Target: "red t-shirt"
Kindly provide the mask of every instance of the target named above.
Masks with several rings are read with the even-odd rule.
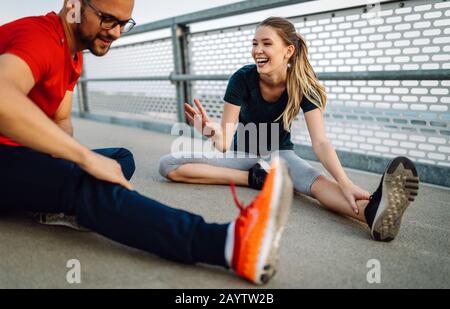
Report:
[[[82,66],[82,53],[78,52],[74,60],[68,46],[62,23],[59,17],[56,13],[52,12],[44,16],[28,17],[0,26],[0,54],[13,54],[19,57],[27,63],[32,72],[35,81],[35,85],[27,95],[48,117],[52,119],[67,91],[73,91],[74,88],[81,74]],[[19,144],[0,134],[0,144],[15,146],[19,146]]]

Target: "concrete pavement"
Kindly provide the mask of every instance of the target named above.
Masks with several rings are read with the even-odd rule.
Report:
[[[278,273],[266,288],[450,288],[450,189],[421,184],[419,195],[407,212],[398,238],[391,243],[379,243],[371,240],[366,227],[357,222],[337,215],[325,210],[312,200],[302,196],[296,196],[281,245],[280,260]],[[252,288],[253,286],[229,272],[218,268],[206,266],[187,266],[164,260],[153,255],[117,244],[94,233],[83,233],[64,228],[41,226],[33,222],[28,214],[11,213],[0,215],[0,288]],[[134,128],[106,124],[75,118],[76,137],[89,147],[96,148],[123,146],[133,151],[137,165],[137,170],[132,182],[139,192],[169,205],[203,215],[207,221],[226,222],[236,217],[238,212],[227,186],[212,186],[177,184],[167,182],[157,172],[158,157],[170,151],[170,145],[175,137]],[[352,181],[371,192],[376,188],[381,176],[347,169]],[[82,284],[70,285],[66,280],[67,269],[66,264],[69,259],[78,259],[81,264]],[[369,284],[366,279],[368,269],[367,262],[371,259],[379,259],[381,267],[381,284]],[[258,191],[239,187],[238,192],[241,199],[250,202]]]

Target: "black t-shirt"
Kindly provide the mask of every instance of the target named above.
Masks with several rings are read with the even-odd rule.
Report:
[[[233,74],[229,81],[226,92],[224,97],[224,101],[241,107],[239,118],[239,122],[246,126],[246,131],[239,127],[234,137],[234,144],[231,148],[235,151],[241,151],[263,155],[275,150],[291,150],[295,147],[291,141],[291,134],[283,128],[283,118],[278,119],[284,111],[288,102],[288,95],[286,89],[276,102],[267,102],[263,97],[260,90],[259,81],[259,75],[255,64],[244,66]],[[319,108],[304,96],[301,103],[301,108],[304,113]],[[248,132],[254,132],[256,129],[256,135]],[[241,139],[245,134],[245,140]]]

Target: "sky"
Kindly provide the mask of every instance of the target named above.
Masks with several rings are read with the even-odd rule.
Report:
[[[223,5],[230,4],[240,0],[165,0],[161,1],[149,0],[136,0],[134,14],[133,18],[140,24],[158,20],[200,10]],[[38,15],[51,11],[59,11],[62,6],[63,0],[22,0],[16,1],[4,0],[0,0],[1,5],[0,16],[0,24],[25,16]]]
[[[228,4],[241,1],[239,0],[165,0],[161,1],[149,0],[135,0],[134,19],[140,24],[155,21],[166,18]],[[0,25],[24,16],[37,15],[43,14],[49,11],[58,11],[62,6],[63,0],[22,0],[18,1],[0,0]],[[311,6],[310,4],[306,5],[302,4],[294,6],[289,6],[285,12],[291,12],[296,7],[300,8],[305,7],[312,7],[317,6],[322,9],[326,8],[330,8],[338,6],[347,6],[353,4],[360,4],[376,2],[372,0],[319,0],[312,2],[316,5]]]
[[[383,2],[387,0],[318,0],[274,9],[225,18],[211,22],[203,22],[191,26],[191,32],[215,29],[225,27],[239,25],[243,23],[256,23],[270,16],[275,16],[290,17],[328,10],[332,10],[357,5],[364,5],[376,2]],[[233,3],[241,0],[164,0],[160,1],[150,0],[135,0],[135,8],[133,14],[133,18],[138,24],[142,24],[156,21],[167,18]],[[59,11],[63,4],[63,0],[22,0],[18,1],[0,0],[0,25],[22,17],[34,15],[41,15],[51,11]],[[167,29],[146,34],[132,38],[121,38],[121,44],[132,41],[170,36],[170,31]]]

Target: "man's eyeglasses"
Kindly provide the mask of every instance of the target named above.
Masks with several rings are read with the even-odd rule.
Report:
[[[120,29],[121,33],[126,33],[132,30],[136,24],[136,22],[132,19],[125,21],[118,20],[116,17],[112,16],[106,14],[101,12],[91,4],[89,0],[84,0],[84,3],[88,5],[96,14],[100,19],[100,25],[102,29],[106,30],[110,30],[120,25]]]

